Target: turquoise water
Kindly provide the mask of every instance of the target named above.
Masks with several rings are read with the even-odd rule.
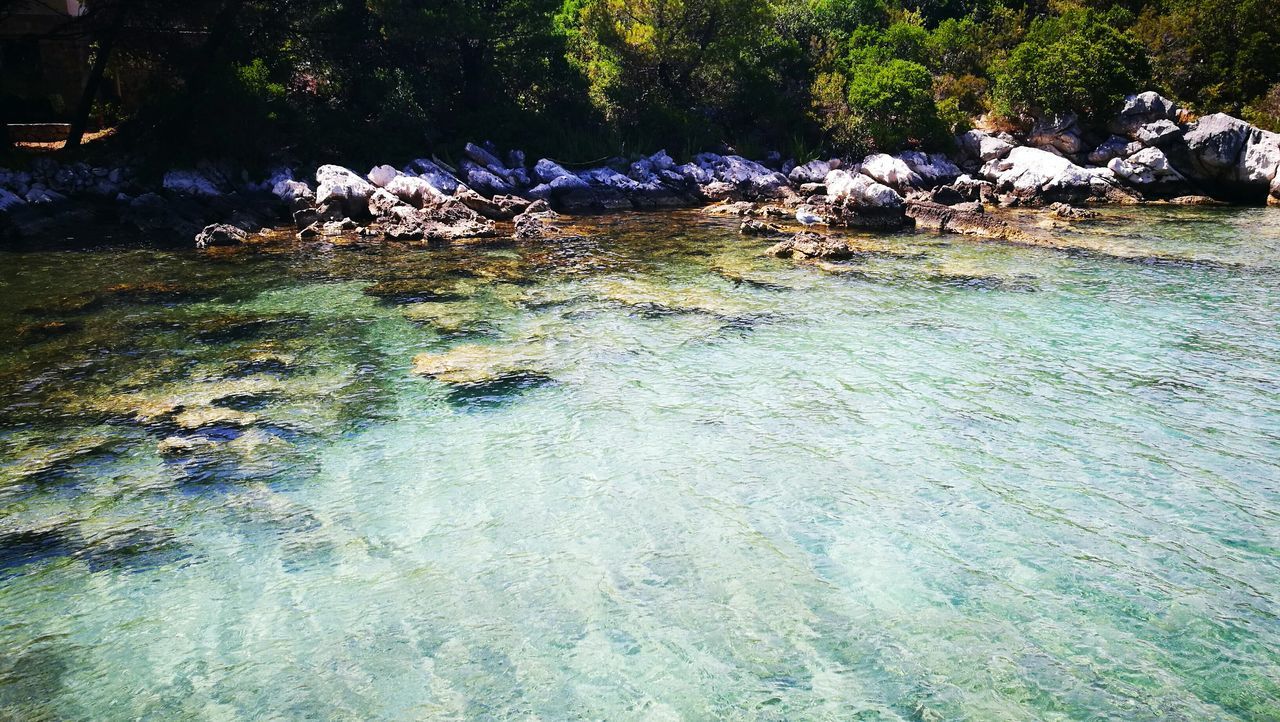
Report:
[[[0,357],[0,718],[27,719],[1134,719],[1280,720],[1280,212],[1275,209],[1122,209],[1074,227],[1029,227],[1062,250],[926,235],[863,237],[866,254],[826,269],[759,256],[769,242],[738,237],[734,224],[685,213],[601,219],[570,241],[435,248],[277,243],[207,254],[162,248],[6,252],[0,258]],[[452,350],[457,376],[425,377],[413,369]]]

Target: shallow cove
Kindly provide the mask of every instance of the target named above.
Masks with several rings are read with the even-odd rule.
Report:
[[[328,718],[1193,719],[1277,719],[1280,710],[1280,213],[1274,209],[1156,208],[1107,210],[1102,219],[1045,231],[1070,251],[929,235],[866,236],[854,261],[825,269],[759,256],[770,241],[738,236],[735,223],[686,212],[594,218],[587,236],[563,241],[428,248],[273,244],[209,253],[133,247],[3,254],[0,266],[0,490],[0,711],[15,718]],[[420,355],[452,364],[452,382],[413,373]]]

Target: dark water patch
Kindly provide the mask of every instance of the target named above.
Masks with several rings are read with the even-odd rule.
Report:
[[[193,335],[199,341],[211,343],[226,343],[268,337],[275,339],[297,336],[304,332],[311,319],[305,316],[269,316],[265,317],[243,316],[229,316],[206,320],[193,329]]]
[[[28,722],[44,722],[65,718],[50,708],[49,703],[63,692],[65,675],[73,666],[69,649],[59,642],[56,637],[39,635],[36,629],[23,629],[29,633],[30,642],[21,648],[0,656],[0,719]]]
[[[67,316],[85,314],[100,308],[103,304],[103,300],[99,295],[86,293],[63,296],[24,307],[20,310],[21,314],[29,316]]]
[[[103,295],[109,301],[139,304],[173,305],[183,303],[210,300],[219,297],[221,289],[194,285],[187,285],[171,282],[138,282],[118,284],[104,288]]]
[[[29,565],[69,555],[74,549],[74,543],[61,531],[49,529],[0,532],[0,581],[9,576],[24,573],[24,568]]]
[[[289,357],[276,354],[259,354],[246,359],[238,359],[228,362],[222,375],[225,379],[238,379],[253,375],[264,374],[271,376],[280,377],[294,373],[298,370],[295,362]]]
[[[364,289],[365,294],[374,297],[387,304],[398,305],[436,301],[453,301],[466,299],[469,295],[460,288],[458,283],[434,278],[406,279],[379,281]]]
[[[723,322],[718,331],[717,335],[742,335],[753,331],[762,326],[778,322],[784,318],[782,315],[769,312],[760,312],[718,316]]]
[[[283,398],[282,392],[275,390],[268,391],[235,393],[213,400],[212,405],[218,407],[247,412],[262,410]]]
[[[136,572],[175,565],[187,559],[191,556],[176,539],[176,534],[170,529],[154,526],[112,530],[85,540],[72,556],[86,563],[92,573],[113,570]]]
[[[59,320],[19,325],[15,331],[18,339],[25,344],[33,344],[74,333],[82,329],[81,323],[74,321],[65,321]]]
[[[1129,264],[1161,268],[1171,268],[1216,271],[1240,271],[1244,270],[1269,272],[1273,269],[1262,267],[1252,267],[1241,263],[1186,257],[1149,254],[1134,255],[1116,254],[1098,250],[1075,247],[1060,247],[1053,249],[1068,257],[1090,260],[1110,260]]]
[[[925,277],[926,281],[949,287],[969,290],[986,291],[998,291],[1022,293],[1032,293],[1039,290],[1034,282],[1035,276],[1020,275],[1012,277],[1005,277],[990,275],[968,275],[934,274]]]
[[[446,401],[452,406],[469,411],[481,411],[501,408],[515,401],[518,397],[531,390],[554,384],[554,379],[549,376],[534,372],[517,372],[486,381],[453,385],[446,394]]]
[[[741,275],[733,274],[726,272],[717,272],[718,275],[727,280],[735,287],[746,287],[773,292],[784,292],[797,290],[790,286]]]

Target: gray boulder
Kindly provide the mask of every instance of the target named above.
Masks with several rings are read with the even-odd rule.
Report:
[[[978,130],[969,130],[956,138],[963,157],[972,162],[985,163],[1005,157],[1015,146],[1011,139],[1002,135],[994,135]]]
[[[1179,110],[1174,103],[1153,91],[1149,91],[1126,97],[1117,116],[1110,124],[1110,129],[1114,134],[1130,137],[1142,126],[1158,120],[1178,121]]]
[[[822,183],[826,176],[833,168],[831,161],[812,160],[804,164],[794,167],[788,175],[789,182],[797,186],[807,183]]]
[[[1183,130],[1175,123],[1166,119],[1159,119],[1143,125],[1134,131],[1133,136],[1136,141],[1147,147],[1158,147],[1166,144],[1177,137]]]

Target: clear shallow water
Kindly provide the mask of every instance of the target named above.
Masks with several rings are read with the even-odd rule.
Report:
[[[442,250],[278,245],[209,255],[160,249],[4,253],[0,267],[0,443],[0,715],[17,718],[972,719],[1280,719],[1280,211],[1131,208],[1044,235],[1077,250],[1030,248],[927,235],[865,238],[872,252],[845,267],[824,269],[757,257],[766,243],[738,237],[732,224],[689,213],[602,219],[582,241]],[[518,359],[491,381],[453,384],[413,374],[414,356],[481,344],[471,359]]]

